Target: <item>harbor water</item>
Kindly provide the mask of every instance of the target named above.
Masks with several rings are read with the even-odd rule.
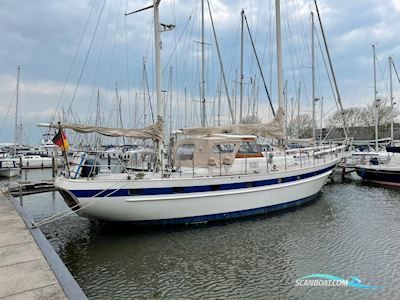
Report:
[[[168,228],[142,228],[104,224],[79,217],[74,214],[42,226],[42,230],[89,299],[125,299],[129,298],[192,299],[208,298],[213,299],[321,299],[328,297],[335,299],[400,299],[400,293],[400,193],[395,190],[369,186],[354,182],[342,182],[336,180],[324,187],[323,191],[316,201],[305,206],[273,214],[225,222]],[[36,222],[67,208],[58,192],[48,192],[40,194],[24,196],[23,201],[25,208]],[[365,285],[382,287],[373,289],[344,286],[295,286],[298,279],[311,274],[328,274],[347,279],[354,275]],[[51,170],[31,170],[21,176],[31,180],[48,179],[51,175]]]

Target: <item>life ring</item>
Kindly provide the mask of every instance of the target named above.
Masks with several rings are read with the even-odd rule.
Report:
[[[231,165],[232,163],[232,159],[228,157],[225,157],[223,160],[223,164],[226,165]]]
[[[209,165],[211,166],[215,166],[216,164],[215,159],[214,158],[210,158],[208,162]]]

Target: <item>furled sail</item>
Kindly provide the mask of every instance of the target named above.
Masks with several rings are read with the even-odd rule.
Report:
[[[155,123],[145,128],[138,129],[134,128],[116,128],[110,127],[94,126],[78,124],[67,124],[69,123],[60,124],[60,127],[64,129],[71,129],[77,132],[82,133],[91,133],[95,132],[105,136],[116,137],[123,137],[143,139],[148,139],[163,140],[163,129],[164,125],[163,121],[160,120]]]
[[[203,128],[190,128],[181,130],[182,134],[194,136],[199,135],[222,134],[252,135],[261,136],[271,138],[275,138],[279,139],[284,138],[283,110],[279,108],[273,120],[267,123],[259,124],[236,124],[224,126]]]
[[[294,143],[309,144],[313,144],[317,141],[314,138],[300,139],[301,138],[297,139],[293,139],[291,138],[286,141],[289,143]]]

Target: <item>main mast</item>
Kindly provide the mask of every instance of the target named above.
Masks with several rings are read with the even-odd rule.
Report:
[[[159,10],[159,4],[161,0],[153,0],[154,8],[154,32],[155,40],[154,38],[155,44],[155,56],[156,78],[156,88],[157,110],[157,121],[163,121],[163,105],[162,101],[161,82],[161,63],[160,54],[161,44],[160,33]]]
[[[161,0],[153,0],[154,16],[154,28],[155,56],[156,78],[156,88],[157,110],[157,122],[163,122],[163,105],[162,101],[161,80],[161,61],[160,54],[161,44],[160,33],[159,10],[159,5]],[[162,154],[162,141],[158,140],[157,148],[158,152],[158,161],[161,162]],[[161,165],[161,173],[163,168]]]
[[[206,117],[205,100],[205,57],[204,53],[205,51],[204,47],[205,43],[204,32],[204,0],[202,0],[201,3],[201,11],[202,9],[201,18],[201,127],[205,127],[206,125],[206,120],[205,122]]]
[[[275,0],[276,16],[276,33],[277,55],[277,67],[278,79],[277,77],[278,83],[278,102],[279,108],[283,110],[284,108],[283,87],[283,77],[282,56],[281,35],[280,9],[280,0]]]

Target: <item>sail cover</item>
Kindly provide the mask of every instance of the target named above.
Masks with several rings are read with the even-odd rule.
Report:
[[[291,143],[310,144],[313,144],[317,141],[313,138],[301,139],[293,139],[292,138],[288,139],[288,142]]]
[[[272,121],[268,123],[256,124],[236,124],[224,126],[215,127],[199,128],[190,128],[181,130],[182,134],[194,136],[199,135],[221,134],[252,135],[261,136],[271,138],[275,138],[279,139],[284,137],[283,110],[279,108],[276,115]]]
[[[123,137],[143,139],[148,139],[163,140],[163,121],[160,120],[155,123],[145,128],[138,129],[134,128],[116,128],[110,127],[94,126],[78,124],[70,124],[66,123],[60,124],[60,127],[64,129],[71,129],[77,132],[82,133],[91,133],[95,132],[105,136],[116,137]]]

